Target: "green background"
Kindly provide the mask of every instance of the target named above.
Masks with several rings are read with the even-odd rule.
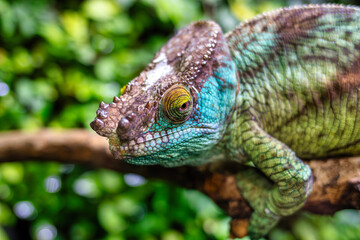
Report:
[[[57,0],[26,0],[22,1],[0,0],[0,131],[14,129],[33,130],[45,127],[58,128],[89,128],[89,123],[93,120],[100,101],[110,102],[125,84],[139,74],[160,48],[178,29],[194,21],[202,19],[212,19],[218,22],[225,31],[231,30],[241,21],[264,11],[301,2],[297,1],[266,1],[234,0],[230,1],[208,0],[201,1],[181,0]],[[161,181],[148,181],[140,176],[131,174],[121,175],[112,171],[68,164],[50,163],[2,163],[0,167],[0,239],[105,239],[109,240],[126,239],[155,239],[170,240],[193,239],[225,239],[229,230],[229,218],[205,196],[196,191],[186,190]],[[304,213],[299,214],[283,223],[269,234],[269,239],[345,239],[360,239],[360,217],[358,211],[346,210],[337,213],[334,217],[324,216],[320,217]]]

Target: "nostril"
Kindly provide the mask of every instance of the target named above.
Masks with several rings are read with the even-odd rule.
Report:
[[[130,121],[134,121],[136,118],[136,114],[134,113],[130,113],[126,118]]]

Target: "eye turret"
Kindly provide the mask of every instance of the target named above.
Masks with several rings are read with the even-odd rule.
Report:
[[[191,95],[189,91],[185,86],[181,85],[174,85],[165,92],[161,100],[161,110],[165,117],[172,122],[178,124],[185,122],[189,118],[193,108],[193,100]]]

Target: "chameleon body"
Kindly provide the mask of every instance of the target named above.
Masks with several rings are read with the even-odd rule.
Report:
[[[109,104],[101,103],[96,118],[90,125],[97,133],[108,138],[111,150],[116,158],[138,165],[158,164],[171,167],[187,164],[198,165],[215,161],[235,161],[241,164],[250,164],[261,171],[265,176],[247,171],[237,173],[238,188],[254,209],[249,226],[249,235],[256,238],[266,234],[282,216],[290,215],[302,207],[312,189],[312,176],[310,168],[300,160],[346,155],[360,155],[360,8],[335,5],[310,5],[306,6],[286,8],[263,14],[241,24],[234,30],[224,35],[216,23],[209,21],[196,22],[181,30],[157,53],[154,59],[140,75],[128,84],[122,95]]]

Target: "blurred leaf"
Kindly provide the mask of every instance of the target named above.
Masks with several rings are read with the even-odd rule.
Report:
[[[22,35],[26,37],[30,37],[35,34],[36,30],[37,32],[37,28],[36,19],[32,16],[32,12],[31,10],[27,4],[18,4],[14,9],[19,26],[20,31]]]
[[[127,216],[134,216],[141,211],[141,207],[134,201],[134,199],[125,196],[122,196],[115,198],[116,202],[115,201],[117,211],[122,215]]]
[[[31,72],[33,69],[33,61],[32,57],[26,49],[22,48],[18,48],[14,50],[13,61],[14,65],[14,71],[18,73],[31,73]]]
[[[11,210],[7,205],[1,202],[0,203],[0,225],[7,226],[11,225],[15,223],[16,219]]]
[[[106,240],[124,240],[125,238],[121,236],[115,235],[108,235],[103,239]]]
[[[243,21],[251,18],[255,16],[256,14],[256,13],[253,8],[249,4],[250,1],[244,0],[232,0],[231,2],[230,0],[230,5],[232,12],[239,20]]]
[[[83,17],[83,16],[76,12],[70,11],[65,11],[62,15],[62,21],[64,28],[74,42],[84,42],[88,40],[88,24],[87,19]]]
[[[66,43],[66,37],[64,32],[58,24],[54,22],[45,22],[41,24],[41,27],[39,32],[41,36],[43,36],[50,44],[55,46],[58,47],[64,47]]]
[[[74,240],[81,240],[94,239],[94,232],[96,231],[95,228],[94,224],[93,224],[89,221],[82,221],[72,224],[70,234],[71,232],[71,239]]]
[[[133,29],[133,23],[130,18],[129,18],[125,15],[119,15],[121,16],[116,16],[108,21],[104,22],[99,22],[95,24],[96,27],[99,32],[100,33],[104,35],[121,34],[128,34],[132,33]]]
[[[276,228],[277,229],[272,230],[269,235],[269,239],[272,240],[295,240],[295,239],[291,233],[291,232]]]
[[[110,81],[114,79],[116,75],[117,65],[116,60],[111,57],[104,57],[98,61],[95,67],[95,73],[98,78],[102,80]]]
[[[186,24],[195,20],[199,20],[200,16],[200,6],[199,2],[195,1],[185,0],[181,1],[173,0],[155,0],[155,8],[160,19],[165,22],[170,21],[174,23],[178,27],[182,27]],[[152,0],[142,0],[148,4],[152,4]]]
[[[88,0],[84,2],[83,7],[83,11],[86,16],[94,20],[102,21],[110,19],[116,16],[121,10],[120,5],[118,5],[115,1],[109,0]]]
[[[137,224],[136,223],[135,229],[137,229],[138,230],[134,232],[140,232],[143,234],[149,233],[154,234],[160,234],[165,231],[169,228],[169,222],[167,218],[163,215],[158,215],[151,213],[147,213],[142,220],[142,221]]]
[[[46,48],[45,50],[44,44],[39,44],[37,45],[36,45],[31,53],[33,61],[34,67],[37,68],[41,67],[44,63],[46,59],[47,55]]]
[[[10,240],[6,233],[3,229],[4,228],[0,227],[0,239],[3,240]]]
[[[293,230],[300,240],[316,240],[319,238],[317,233],[314,228],[309,222],[304,220],[305,219],[298,219],[293,226]]]
[[[91,45],[85,44],[82,45],[76,48],[75,53],[76,51],[77,59],[82,63],[88,65],[92,64],[95,58],[96,54],[94,50],[89,46]]]
[[[8,71],[12,70],[12,63],[10,59],[9,58],[8,53],[5,49],[1,48],[0,49],[0,73],[4,74],[5,73],[1,71]]]
[[[106,54],[111,52],[114,48],[114,43],[112,39],[104,37],[105,36],[99,35],[95,35],[92,39],[92,44],[93,48]]]
[[[345,224],[347,224],[359,227],[360,225],[360,216],[359,211],[356,211],[348,209],[349,210],[343,210],[336,213],[335,214],[335,219],[336,219]]]
[[[164,240],[182,240],[184,239],[181,233],[178,232],[173,230],[171,230],[166,232],[162,235],[161,239]]]
[[[123,181],[121,175],[113,171],[105,170],[100,170],[99,173],[100,182],[106,191],[116,193],[114,192],[119,192],[119,191],[123,186]]]
[[[1,10],[1,15],[0,13],[1,21],[2,32],[5,36],[6,37],[11,37],[14,35],[16,24],[16,17],[14,12],[9,5],[5,1],[1,1],[1,6],[0,4]]]
[[[112,203],[107,201],[103,201],[99,206],[98,211],[98,216],[100,224],[102,225],[104,229],[111,233],[119,233],[123,231],[127,226],[126,222],[122,215],[115,211],[114,210],[115,205]]]
[[[1,184],[0,182],[0,199],[5,200],[10,200],[13,194],[13,193],[8,185],[4,183],[5,184]],[[1,180],[1,176],[0,178]]]
[[[74,182],[73,188],[76,193],[82,196],[90,198],[95,198],[100,196],[101,192],[100,186],[99,185],[97,181],[97,178],[96,173],[92,172],[88,172],[84,174]]]
[[[16,184],[20,183],[23,179],[24,173],[24,171],[22,163],[12,162],[14,163],[2,163],[0,166],[0,177],[7,182],[12,184]]]

